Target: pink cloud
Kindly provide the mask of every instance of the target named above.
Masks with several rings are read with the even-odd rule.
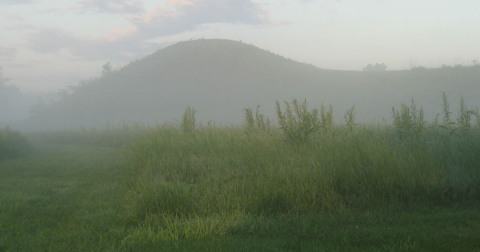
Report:
[[[101,59],[110,60],[116,58],[124,58],[128,55],[142,56],[146,53],[151,53],[158,45],[147,43],[149,39],[163,37],[193,30],[198,26],[203,24],[220,23],[259,25],[278,25],[287,23],[282,21],[276,23],[269,21],[267,12],[263,5],[255,3],[250,0],[168,0],[163,4],[150,11],[143,11],[127,18],[135,27],[127,29],[112,29],[102,37],[95,39],[89,39],[76,37],[64,31],[51,29],[40,29],[29,38],[29,45],[32,50],[42,53],[56,53],[63,49],[68,51],[77,56],[96,60]],[[138,1],[111,0],[115,2],[107,2],[107,0],[83,0],[84,7],[91,7],[100,8],[105,11],[119,11],[128,3],[133,3]],[[114,3],[119,5],[111,5]]]
[[[164,32],[168,34],[177,31],[181,32],[194,29],[198,25],[208,23],[234,23],[257,24],[266,22],[267,11],[259,4],[244,0],[167,0],[165,4],[153,10],[134,17],[130,19],[140,30],[151,28],[159,31],[163,28]]]
[[[105,40],[110,41],[116,41],[132,36],[138,32],[137,28],[135,26],[134,28],[128,29],[112,29],[104,36]]]

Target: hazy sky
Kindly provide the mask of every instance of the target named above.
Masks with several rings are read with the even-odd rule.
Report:
[[[182,40],[205,38],[218,38],[240,40],[302,62],[313,64],[321,68],[348,70],[360,70],[369,63],[386,63],[389,69],[408,69],[411,64],[435,67],[445,64],[470,64],[475,59],[480,60],[480,1],[476,0],[269,0],[64,0],[0,0],[0,64],[4,69],[4,75],[12,79],[10,83],[16,85],[23,91],[55,91],[66,86],[75,85],[82,79],[100,75],[102,65],[108,61],[118,68],[131,61]]]

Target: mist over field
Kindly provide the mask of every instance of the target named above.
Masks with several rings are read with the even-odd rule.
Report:
[[[333,106],[335,122],[342,123],[344,112],[355,105],[358,123],[392,123],[392,107],[399,107],[401,103],[410,105],[412,97],[424,110],[426,120],[432,120],[442,111],[441,104],[442,91],[448,95],[452,110],[456,114],[461,95],[465,99],[467,106],[473,108],[478,105],[480,74],[480,66],[461,66],[430,69],[419,67],[408,70],[387,71],[383,69],[367,69],[360,71],[325,70],[287,58],[264,49],[237,41],[202,39],[177,43],[131,63],[117,70],[113,70],[110,64],[105,64],[102,76],[90,79],[59,93],[55,100],[47,104],[39,97],[33,104],[31,95],[23,95],[12,86],[4,87],[5,97],[2,102],[1,121],[19,129],[30,130],[76,129],[138,123],[152,126],[166,122],[178,122],[186,106],[192,106],[197,112],[198,121],[204,124],[215,123],[219,125],[243,124],[244,109],[259,106],[262,112],[274,121],[275,117],[275,101],[307,100],[311,107]]]
[[[442,92],[447,94],[453,114],[457,114],[461,95],[470,111],[479,106],[480,36],[477,31],[479,2],[469,0],[459,3],[448,1],[358,1],[298,0],[275,1],[271,0],[225,1],[208,0],[104,1],[91,0],[47,1],[22,1],[0,0],[0,126],[10,126],[21,130],[74,129],[137,123],[148,125],[178,122],[187,105],[196,109],[199,124],[243,125],[244,109],[257,107],[275,123],[275,101],[307,100],[310,107],[333,106],[335,122],[342,123],[344,112],[354,105],[358,123],[392,123],[392,108],[415,101],[424,111],[426,120],[431,121],[440,113]]]
[[[448,251],[480,251],[480,207],[480,0],[157,0],[0,0],[0,251],[104,251],[109,252],[166,251]]]

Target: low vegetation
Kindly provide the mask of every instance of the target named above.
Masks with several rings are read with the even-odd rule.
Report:
[[[82,127],[80,130],[68,130],[46,131],[31,131],[25,133],[26,138],[31,142],[35,144],[46,144],[79,145],[84,145],[119,148],[127,148],[133,145],[140,137],[153,131],[153,129],[138,123],[133,124],[122,124],[118,126],[107,125],[105,128],[94,128],[86,129]]]
[[[195,109],[188,107],[179,123],[158,125],[153,129],[138,125],[86,130],[26,133],[27,138],[38,148],[32,156],[0,162],[0,251],[289,251],[473,251],[479,247],[480,218],[478,214],[480,194],[480,121],[478,108],[468,107],[463,99],[455,119],[445,94],[442,103],[443,113],[430,123],[423,118],[423,109],[413,101],[392,110],[394,125],[380,124],[364,125],[357,123],[355,107],[349,109],[343,114],[344,124],[336,126],[332,106],[310,109],[306,101],[277,102],[277,125],[262,114],[259,107],[245,109],[245,126],[218,127],[210,123],[204,126],[197,122]],[[24,140],[19,133],[7,128],[0,132]]]
[[[346,125],[333,125],[333,107],[309,110],[306,102],[285,102],[285,110],[277,101],[278,128],[271,126],[257,108],[255,116],[252,109],[245,109],[245,127],[205,127],[187,131],[164,124],[135,145],[129,159],[129,175],[128,212],[131,219],[147,225],[155,225],[157,233],[165,239],[178,239],[192,236],[199,238],[207,233],[218,235],[227,232],[238,219],[247,216],[274,216],[285,215],[294,216],[321,213],[341,214],[346,212],[375,211],[386,211],[411,208],[447,206],[474,201],[480,199],[480,171],[478,167],[480,148],[480,134],[479,125],[466,127],[465,113],[478,116],[478,111],[471,109],[460,109],[457,123],[450,123],[447,99],[444,95],[444,124],[436,122],[428,123],[424,120],[422,107],[418,108],[413,99],[410,106],[402,105],[399,110],[393,109],[394,125],[356,125],[354,107],[344,114]],[[190,107],[185,114],[192,113]]]
[[[3,129],[0,129],[0,161],[5,159],[23,157],[28,155],[32,153],[33,149],[29,142],[27,141],[25,137],[18,132],[7,127]]]

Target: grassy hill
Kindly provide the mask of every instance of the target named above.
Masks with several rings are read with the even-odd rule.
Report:
[[[307,99],[311,107],[332,104],[336,121],[342,120],[345,111],[355,104],[358,121],[369,122],[386,120],[391,122],[391,107],[396,106],[403,102],[408,103],[413,97],[425,110],[428,120],[441,111],[441,90],[448,94],[454,113],[460,96],[463,95],[468,105],[479,105],[478,98],[480,94],[480,66],[434,69],[421,69],[402,71],[369,72],[325,70],[291,60],[248,44],[226,40],[197,40],[181,42],[156,52],[142,59],[133,62],[121,69],[89,82],[77,88],[75,92],[51,107],[43,113],[31,118],[19,128],[28,129],[49,129],[91,127],[104,127],[107,123],[116,124],[127,122],[161,123],[179,120],[182,112],[188,106],[193,106],[198,112],[198,119],[206,124],[210,119],[217,123],[243,123],[243,108],[261,105],[263,113],[273,118],[275,100]]]

